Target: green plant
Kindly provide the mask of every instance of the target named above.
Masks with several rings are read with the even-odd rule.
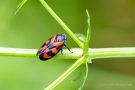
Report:
[[[85,12],[87,12],[88,20],[88,25],[87,36],[85,37],[79,36],[84,39],[81,42],[78,38],[66,25],[56,14],[47,4],[44,0],[40,0],[41,3],[45,8],[53,17],[63,28],[71,37],[78,45],[81,48],[75,49],[70,49],[72,50],[74,54],[70,54],[72,53],[68,52],[65,50],[64,51],[65,54],[63,55],[59,54],[54,58],[59,59],[78,59],[73,65],[58,78],[52,83],[47,87],[45,88],[46,90],[55,88],[58,85],[68,76],[77,68],[82,65],[85,65],[86,67],[86,71],[84,77],[84,82],[83,82],[81,87],[78,88],[81,89],[84,84],[85,81],[87,76],[88,71],[87,64],[87,63],[91,63],[91,60],[98,58],[104,58],[121,57],[135,57],[135,48],[109,48],[93,49],[89,49],[90,33],[90,23],[88,11]],[[29,56],[34,56],[34,58],[37,51],[36,49],[25,49],[7,48],[0,48],[0,55],[18,56],[24,56],[28,57]],[[23,0],[21,4],[19,4],[16,14],[20,9],[24,4],[25,4],[27,0]]]

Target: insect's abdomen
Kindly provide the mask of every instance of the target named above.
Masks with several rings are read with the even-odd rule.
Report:
[[[39,58],[44,61],[45,60],[47,60],[53,57],[61,50],[62,50],[62,47],[57,47],[55,48],[54,48],[47,50],[43,53],[39,55]]]

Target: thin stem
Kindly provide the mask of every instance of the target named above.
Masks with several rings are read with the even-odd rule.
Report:
[[[22,57],[31,57],[36,56],[37,49],[29,49],[15,48],[10,48],[0,47],[0,56],[9,56]]]
[[[125,47],[121,48],[95,48],[89,49],[89,56],[92,58],[90,59],[106,58],[121,57],[135,57],[135,47]],[[8,56],[23,57],[35,57],[37,52],[37,49],[29,49],[13,48],[8,48],[0,47],[0,56]],[[73,53],[70,52],[66,49],[63,50],[63,54],[60,54],[60,53],[55,56],[54,59],[77,59],[81,57],[82,57],[83,52],[82,49],[76,48],[72,48],[71,50]]]
[[[43,90],[52,90],[53,89],[59,84],[68,76],[77,68],[82,64],[84,63],[83,60],[85,58],[82,57],[79,59],[70,67],[59,77],[52,83],[47,87]]]
[[[88,74],[88,65],[86,61],[85,65],[86,71],[82,73],[85,73],[84,79],[82,84],[78,90],[82,90],[83,87],[86,81]]]
[[[83,44],[77,37],[69,28],[60,18],[59,16],[58,18],[58,16],[50,7],[44,0],[40,0],[40,2],[44,7],[51,15],[61,26],[71,37],[78,45],[81,49],[83,46]]]
[[[93,59],[97,59],[100,58],[98,59],[103,58],[112,58],[125,57],[135,57],[135,47],[125,47],[121,48],[103,48],[89,49],[89,54],[92,60]]]

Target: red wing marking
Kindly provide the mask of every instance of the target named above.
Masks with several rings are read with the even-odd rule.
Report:
[[[64,43],[62,42],[56,42],[52,44],[54,45],[53,46],[59,47],[64,45]]]

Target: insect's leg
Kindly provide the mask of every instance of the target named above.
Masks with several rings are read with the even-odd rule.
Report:
[[[62,52],[61,53],[62,55],[63,53],[62,54],[63,51],[62,47],[58,47],[58,49],[57,47],[58,51]]]
[[[63,54],[63,49],[60,50],[61,54]]]
[[[65,47],[72,53],[73,53],[68,47],[64,44]]]

